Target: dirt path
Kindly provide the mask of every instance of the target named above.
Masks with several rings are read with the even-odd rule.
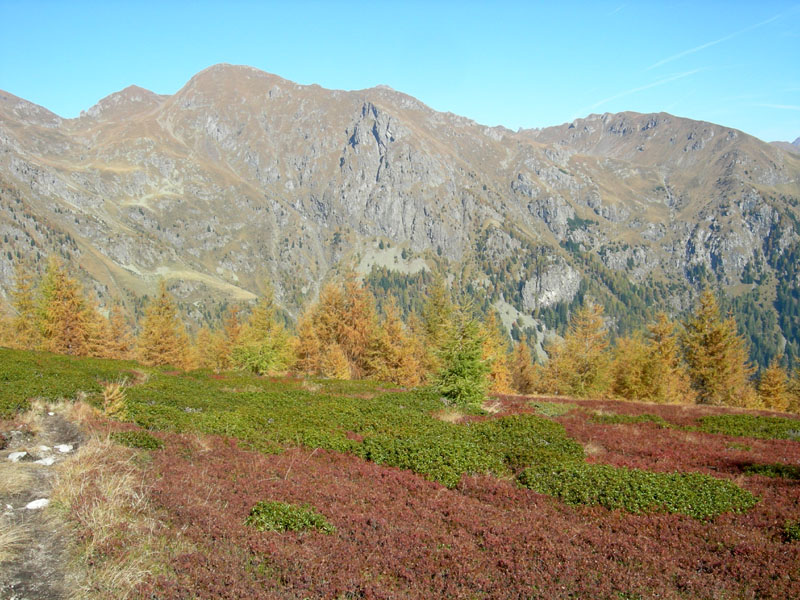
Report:
[[[80,430],[58,413],[46,412],[36,422],[33,435],[18,430],[2,431],[7,441],[6,447],[0,451],[0,536],[4,531],[9,538],[16,534],[21,538],[15,546],[10,548],[12,554],[7,561],[0,564],[0,599],[5,600],[59,600],[69,598],[71,589],[66,574],[68,557],[69,535],[61,519],[46,507],[54,481],[54,466],[74,454],[82,440]]]

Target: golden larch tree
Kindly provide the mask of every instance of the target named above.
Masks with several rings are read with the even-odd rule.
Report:
[[[88,330],[87,345],[87,355],[102,358],[115,358],[113,350],[113,334],[109,320],[102,314],[96,302],[87,298],[86,303],[86,310]]]
[[[501,329],[501,325],[494,310],[490,310],[481,328],[483,359],[489,366],[489,392],[495,394],[509,394],[513,392],[511,382],[511,372],[507,347],[507,337]]]
[[[324,348],[320,357],[319,370],[319,374],[326,378],[343,380],[347,380],[353,378],[353,374],[351,368],[351,363],[341,346],[338,343],[334,342]]]
[[[129,325],[122,307],[120,303],[115,303],[112,307],[108,319],[111,332],[110,353],[110,358],[119,359],[129,359],[133,357],[133,352],[135,344],[131,328]]]
[[[36,296],[36,278],[33,272],[21,263],[17,263],[15,274],[15,286],[11,292],[11,304],[14,312],[10,324],[12,341],[10,345],[20,349],[35,349],[42,346],[43,340],[41,332],[39,306]]]
[[[442,348],[450,336],[455,308],[445,281],[441,274],[437,274],[428,291],[422,314],[422,321],[428,345],[435,351]]]
[[[61,261],[51,256],[41,286],[41,294],[39,312],[40,317],[39,321],[45,348],[51,352],[81,356],[89,353],[90,322],[93,317],[89,312],[80,284],[69,276]]]
[[[253,309],[248,320],[243,326],[235,327],[233,322],[229,319],[226,326],[226,336],[233,345],[232,358],[234,365],[261,374],[283,373],[293,366],[295,359],[295,343],[283,326],[277,320],[273,294],[269,287]]]
[[[530,349],[528,337],[522,339],[515,345],[511,360],[512,386],[519,394],[533,394],[536,390],[536,374]]]
[[[346,276],[343,286],[331,283],[324,287],[317,302],[310,306],[298,324],[298,369],[308,373],[323,373],[336,367],[337,377],[341,378],[343,371],[339,354],[341,351],[348,363],[348,369],[351,377],[360,378],[370,375],[370,350],[377,334],[377,318],[371,293],[351,273]]]
[[[390,382],[406,387],[416,387],[421,383],[423,375],[422,357],[424,353],[422,345],[405,326],[402,321],[395,299],[391,297],[384,307],[384,317],[374,338],[369,351],[369,370],[373,377],[379,380]]]
[[[641,332],[637,332],[628,337],[619,338],[614,349],[611,367],[611,376],[610,391],[616,396],[631,400],[648,400],[653,393],[654,383],[654,363],[648,346]]]
[[[640,333],[618,340],[614,354],[611,389],[614,394],[630,400],[638,400],[663,403],[693,403],[695,398],[687,373],[682,363],[679,342],[674,323],[664,314],[660,312],[655,323],[649,324],[647,338]]]
[[[145,311],[145,315],[142,323],[137,345],[139,360],[147,365],[171,365],[184,368],[188,365],[190,359],[188,338],[172,297],[167,290],[165,281],[161,280],[157,297],[150,302]]]
[[[295,370],[301,373],[315,374],[320,372],[320,368],[322,352],[322,343],[315,330],[313,315],[309,309],[299,317],[297,327],[297,344],[295,348],[296,357]]]
[[[343,293],[344,305],[337,333],[337,341],[347,357],[350,364],[352,375],[356,378],[362,378],[371,375],[369,364],[369,349],[377,334],[377,315],[375,309],[374,299],[371,293],[356,277],[355,273],[349,272],[345,279],[343,287]]]
[[[744,340],[737,332],[736,323],[732,316],[722,320],[716,297],[710,289],[706,289],[701,295],[693,315],[687,320],[683,337],[684,354],[693,388],[697,394],[697,402],[703,404],[738,406],[750,406],[757,400],[749,379],[755,370],[749,362],[747,346]]]
[[[791,395],[789,378],[785,370],[781,367],[780,362],[781,357],[774,357],[767,368],[763,370],[759,378],[757,389],[759,400],[762,406],[770,410],[785,412],[788,410],[792,400]]]
[[[584,397],[602,393],[608,390],[610,360],[608,334],[603,316],[603,306],[588,302],[572,315],[568,331],[562,343],[551,345],[549,349],[549,359],[543,370],[543,385],[547,391]]]

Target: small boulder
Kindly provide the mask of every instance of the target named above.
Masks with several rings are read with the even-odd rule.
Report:
[[[19,451],[17,452],[13,452],[8,455],[8,460],[12,462],[18,462],[28,456],[28,453],[24,451]]]
[[[55,448],[58,452],[63,453],[67,453],[72,451],[74,446],[71,444],[60,444],[55,446]]]
[[[47,498],[42,498],[30,502],[26,504],[24,508],[30,510],[34,510],[41,509],[45,507],[49,504],[50,500]]]

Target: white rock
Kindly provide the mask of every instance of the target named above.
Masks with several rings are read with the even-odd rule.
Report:
[[[52,412],[48,412],[49,417],[50,416],[54,416],[55,414],[55,413],[51,411]]]
[[[13,506],[10,504],[6,504],[6,509],[9,510],[13,510]]]
[[[40,509],[45,507],[49,504],[50,500],[46,498],[42,498],[32,501],[25,505],[24,509],[35,510]]]
[[[51,456],[45,458],[34,461],[36,463],[34,464],[39,464],[47,466],[52,466],[55,462],[55,457]]]
[[[51,448],[49,446],[41,445],[38,448],[40,452],[47,452],[51,451]]]
[[[71,444],[61,444],[55,446],[55,449],[62,453],[67,453],[72,451],[73,449],[73,445]]]
[[[19,451],[21,452],[13,452],[8,455],[8,460],[12,462],[17,462],[24,458],[28,453],[24,451]]]

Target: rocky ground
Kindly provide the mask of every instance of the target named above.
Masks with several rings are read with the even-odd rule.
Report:
[[[45,411],[35,421],[24,427],[0,431],[0,526],[0,540],[5,536],[5,544],[0,544],[0,597],[6,600],[55,600],[70,597],[70,584],[67,575],[68,530],[57,512],[48,507],[55,476],[54,466],[72,456],[82,441],[82,433],[59,412]]]

